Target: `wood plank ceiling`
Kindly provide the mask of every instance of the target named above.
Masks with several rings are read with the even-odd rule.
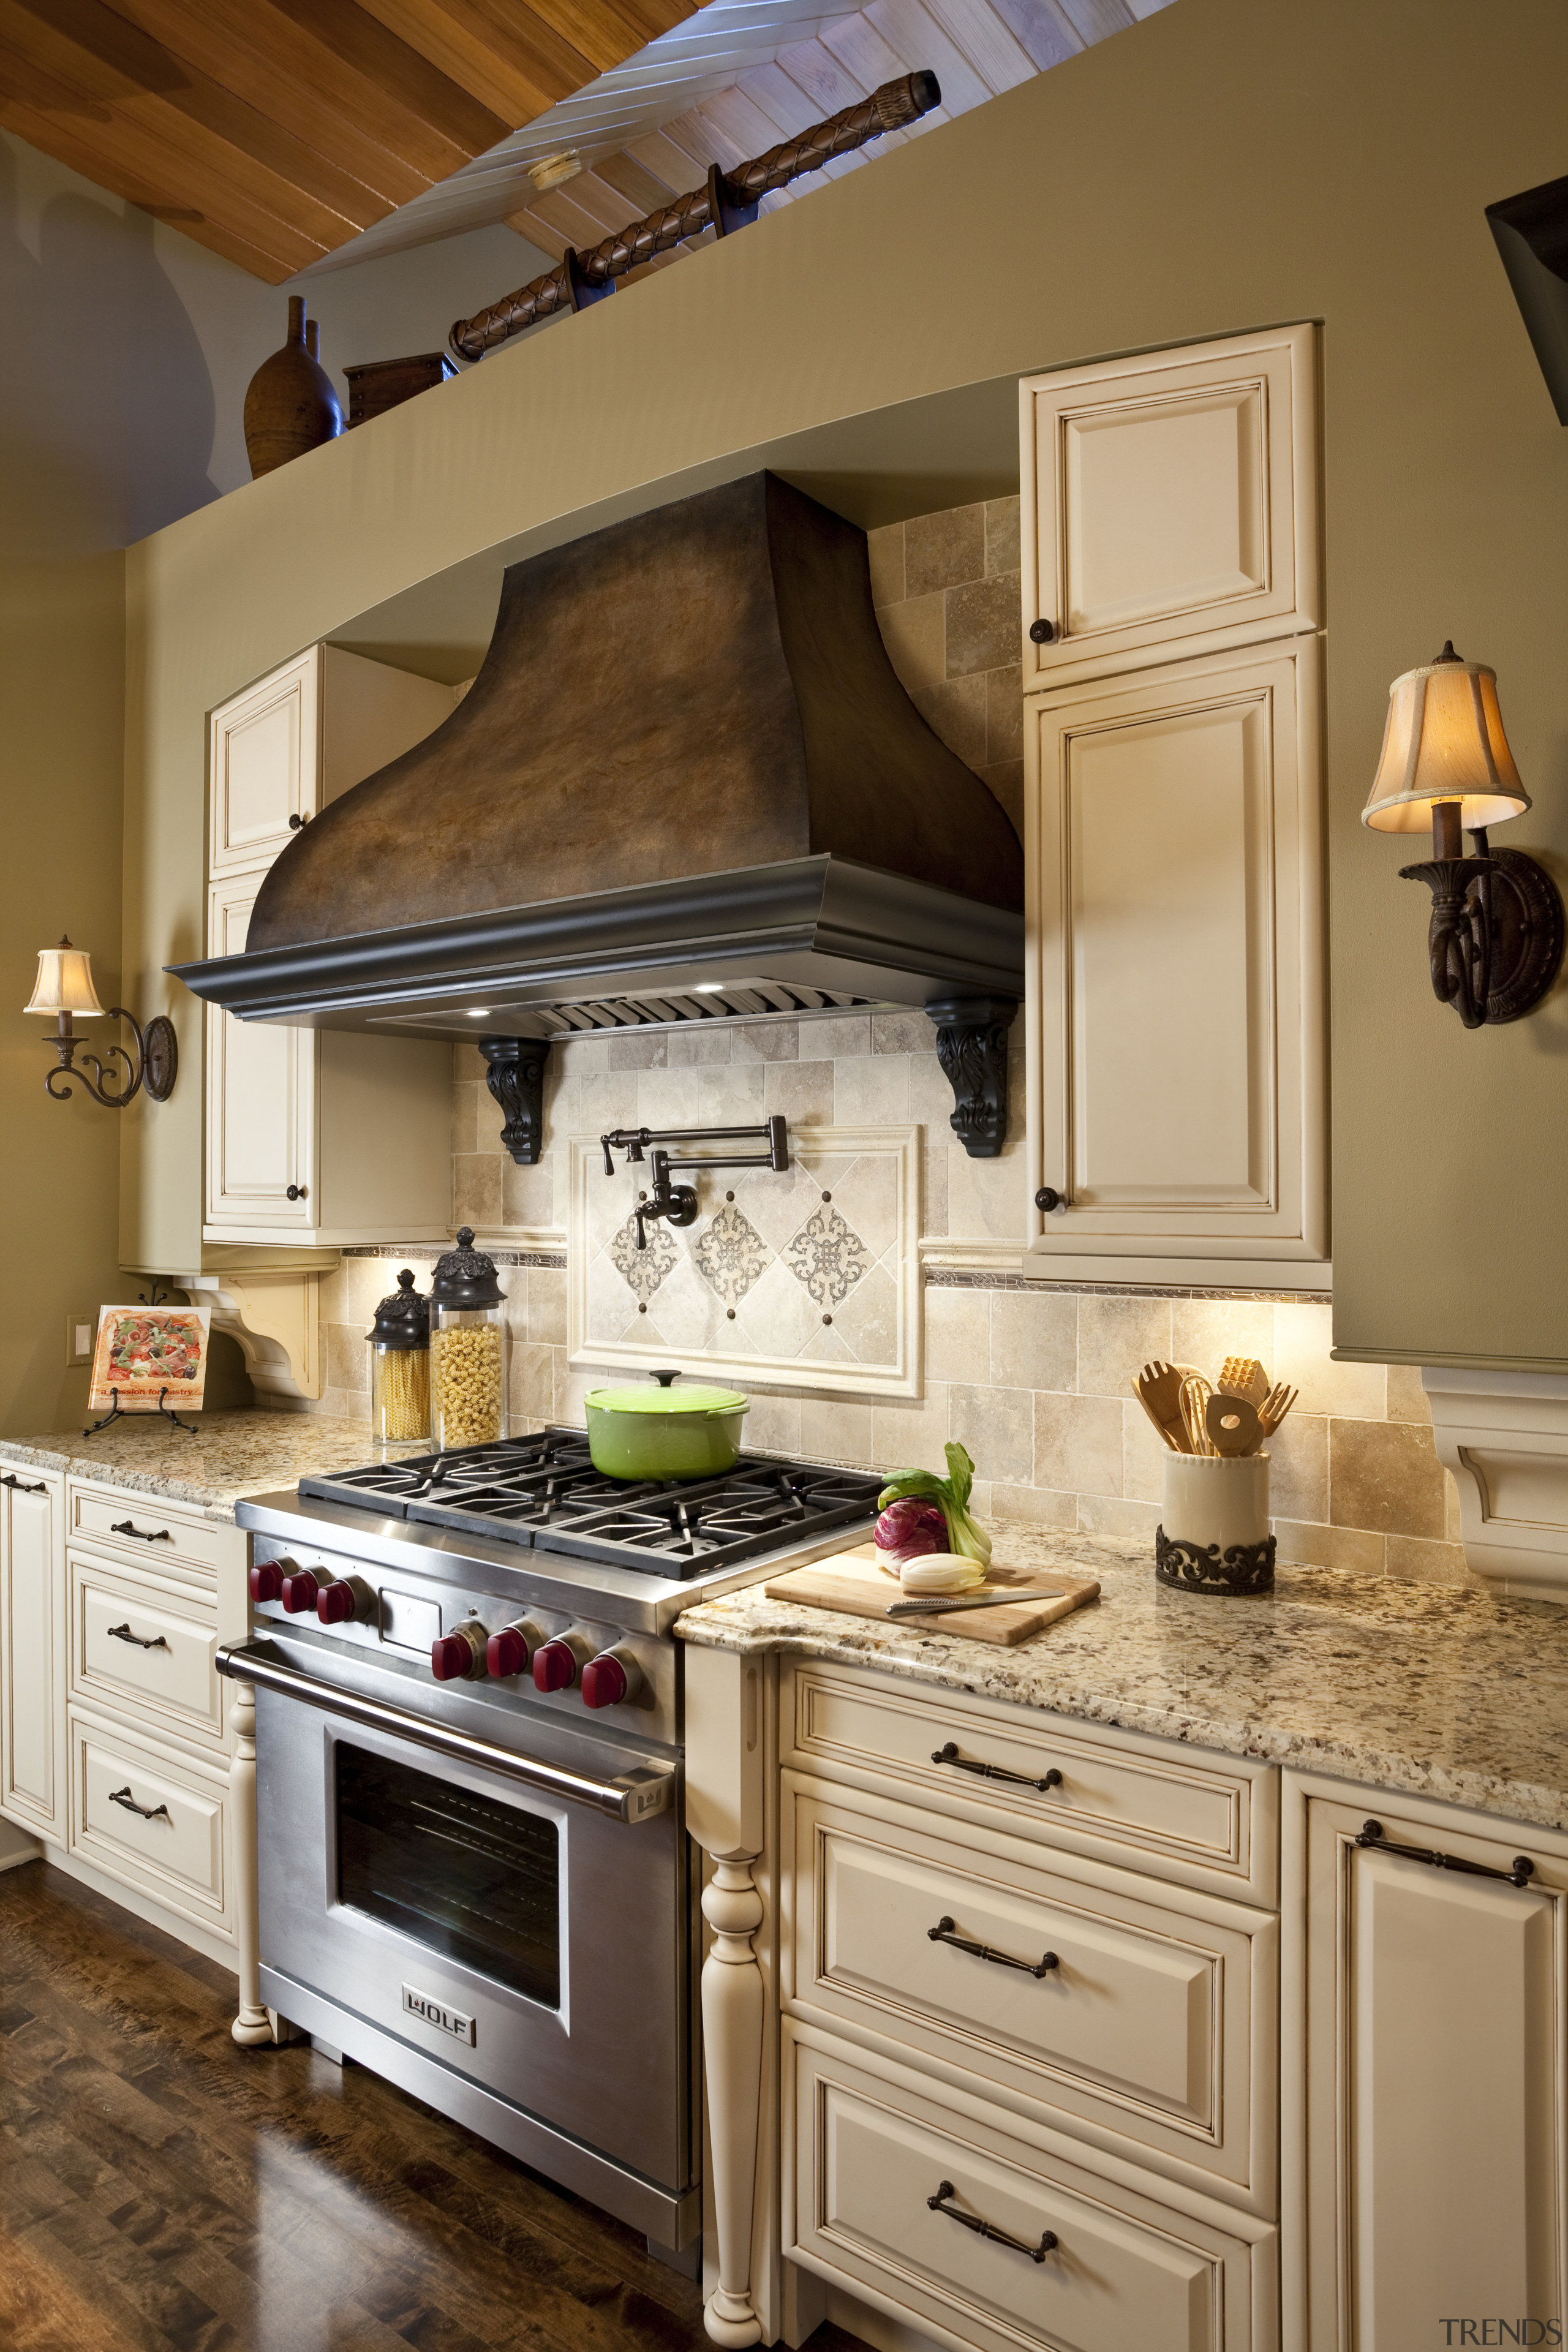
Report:
[[[694,11],[689,0],[0,0],[0,126],[274,285],[337,248],[617,65]]]

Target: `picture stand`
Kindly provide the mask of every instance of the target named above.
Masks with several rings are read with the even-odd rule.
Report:
[[[129,1422],[133,1416],[121,1412],[119,1396],[113,1398],[110,1412],[100,1420],[83,1428],[83,1437],[94,1436],[118,1421]],[[177,1414],[167,1408],[165,1401],[170,1390],[166,1386],[160,1391],[157,1411],[163,1419],[185,1433],[199,1434],[195,1423],[180,1420]]]

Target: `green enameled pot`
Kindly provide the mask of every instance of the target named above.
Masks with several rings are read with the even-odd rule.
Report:
[[[677,1372],[655,1373],[654,1383],[590,1391],[584,1400],[591,1457],[601,1475],[629,1481],[693,1480],[721,1475],[732,1468],[740,1454],[742,1420],[749,1408],[745,1395],[731,1390],[696,1386],[676,1389]]]

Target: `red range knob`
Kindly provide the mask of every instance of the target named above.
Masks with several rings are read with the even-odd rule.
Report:
[[[535,1686],[542,1692],[549,1693],[572,1687],[578,1679],[579,1659],[575,1650],[566,1639],[556,1639],[545,1643],[535,1652],[532,1661],[532,1675]]]
[[[331,1581],[321,1589],[316,1599],[316,1612],[321,1622],[329,1624],[351,1622],[359,1614],[359,1596],[353,1582],[345,1579]]]
[[[643,1676],[633,1654],[626,1647],[617,1647],[596,1655],[582,1671],[582,1699],[587,1707],[595,1709],[618,1705],[634,1696],[642,1685]]]
[[[284,1610],[290,1614],[308,1612],[314,1610],[321,1587],[314,1574],[306,1570],[295,1570],[282,1578],[279,1595]]]
[[[431,1665],[435,1679],[441,1680],[469,1678],[485,1671],[486,1636],[482,1626],[462,1626],[453,1633],[434,1640],[431,1649]]]
[[[545,1640],[542,1630],[531,1621],[524,1620],[509,1625],[490,1635],[487,1645],[486,1659],[489,1675],[500,1678],[510,1678],[527,1672],[532,1656]]]
[[[266,1561],[251,1567],[248,1572],[249,1597],[253,1602],[274,1602],[280,1597],[284,1581],[282,1567],[276,1561]]]

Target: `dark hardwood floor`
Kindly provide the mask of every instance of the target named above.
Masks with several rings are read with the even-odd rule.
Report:
[[[706,2346],[698,2286],[647,2258],[641,2237],[357,2067],[337,2068],[304,2046],[243,2052],[231,2041],[232,1977],[38,1861],[0,1874],[0,2344],[8,2352],[698,2352]],[[812,2352],[858,2352],[855,2339],[826,2326],[812,2338]]]

